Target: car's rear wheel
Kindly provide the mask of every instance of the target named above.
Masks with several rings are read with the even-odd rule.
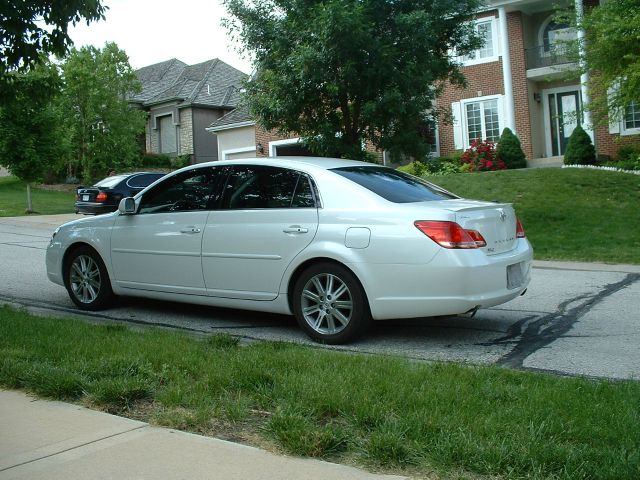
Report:
[[[366,296],[357,278],[347,269],[341,265],[330,263],[320,263],[307,268],[297,280],[293,292],[293,309],[297,320],[302,329],[314,340],[322,343],[333,344],[341,344],[352,340],[364,332],[369,325],[371,317]]]
[[[78,307],[84,310],[98,310],[104,308],[111,301],[113,294],[107,270],[100,256],[92,248],[83,246],[72,252],[66,263],[65,272],[65,284],[71,299]]]

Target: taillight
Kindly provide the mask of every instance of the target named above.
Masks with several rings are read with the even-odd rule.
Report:
[[[101,192],[97,194],[96,199],[97,202],[103,202],[107,200],[107,194],[103,192]]]
[[[524,238],[526,237],[524,229],[519,219],[517,219],[516,228],[516,238]]]
[[[417,221],[413,223],[418,229],[438,244],[445,248],[452,249],[473,249],[486,246],[486,241],[478,231],[465,229],[455,222],[441,221]]]

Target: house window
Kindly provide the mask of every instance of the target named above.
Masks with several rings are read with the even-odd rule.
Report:
[[[631,102],[625,110],[624,126],[624,130],[628,131],[631,130],[638,130],[638,132],[628,132],[631,133],[640,133],[640,103]]]
[[[157,125],[159,132],[159,152],[167,154],[177,153],[177,127],[173,124],[173,115],[166,115],[157,118]]]
[[[477,63],[483,63],[498,60],[498,45],[496,19],[494,18],[489,19],[482,19],[475,22],[474,28],[476,32],[484,41],[482,47],[461,58],[463,65],[469,65]]]
[[[467,146],[475,139],[497,141],[500,135],[500,123],[498,103],[498,99],[489,99],[489,100],[469,102],[465,104],[465,110],[467,133]]]

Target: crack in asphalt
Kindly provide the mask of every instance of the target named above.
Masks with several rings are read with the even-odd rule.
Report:
[[[527,357],[556,340],[566,335],[576,322],[596,305],[600,303],[610,296],[640,280],[640,274],[627,274],[621,281],[605,285],[597,294],[586,294],[578,296],[561,303],[556,312],[542,316],[535,321],[531,321],[534,317],[527,317],[513,324],[505,336],[490,343],[489,345],[502,344],[518,337],[521,337],[513,349],[496,362],[499,365],[514,368],[523,368],[524,361]],[[572,308],[568,308],[577,302],[581,302]],[[526,328],[522,330],[526,323]]]

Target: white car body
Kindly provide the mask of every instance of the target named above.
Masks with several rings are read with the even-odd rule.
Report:
[[[362,162],[301,157],[217,162],[196,165],[170,174],[135,196],[136,205],[149,189],[182,171],[213,166],[255,165],[280,167],[304,173],[313,181],[320,197],[319,208],[208,210],[125,215],[120,212],[72,221],[58,228],[45,254],[49,280],[64,286],[64,254],[79,244],[86,244],[96,251],[104,263],[115,294],[287,314],[292,314],[292,282],[304,266],[321,259],[341,264],[353,273],[364,290],[372,318],[376,320],[459,314],[504,303],[522,294],[530,281],[532,250],[527,238],[516,238],[516,215],[511,205],[455,198],[414,203],[395,203],[330,170],[337,167],[363,166]],[[482,248],[464,249],[443,248],[417,228],[414,222],[421,220],[454,222],[464,228],[480,231],[488,244]]]

